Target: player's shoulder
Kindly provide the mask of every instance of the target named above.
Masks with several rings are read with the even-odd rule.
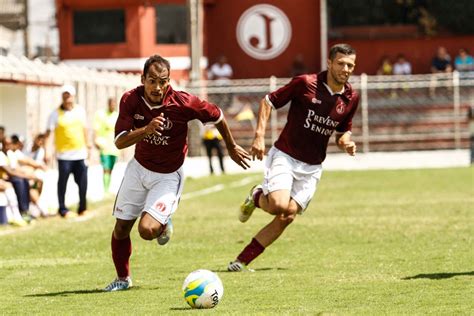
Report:
[[[186,91],[180,90],[176,90],[172,89],[170,92],[170,96],[172,100],[182,106],[187,107],[193,106],[193,105],[198,98],[194,95]]]
[[[317,74],[311,73],[307,73],[309,74],[303,74],[296,76],[292,78],[293,81],[306,84],[310,84],[316,82],[317,80]]]
[[[357,100],[359,99],[359,95],[358,93],[349,82],[346,82],[344,86],[344,95],[350,100]]]
[[[143,95],[144,88],[142,84],[141,86],[136,87],[125,92],[122,96],[120,103],[123,104],[134,104],[140,101],[140,95]]]

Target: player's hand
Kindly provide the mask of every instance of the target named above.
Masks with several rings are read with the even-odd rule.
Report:
[[[255,156],[258,160],[262,160],[264,155],[265,149],[265,142],[264,137],[255,137],[250,150],[251,157],[252,155],[252,160],[255,160]]]
[[[166,119],[165,118],[163,113],[160,114],[160,115],[152,119],[148,124],[145,129],[145,131],[146,135],[155,134],[159,136],[163,135],[161,133],[164,129],[164,123]]]
[[[350,141],[344,145],[345,150],[349,155],[354,156],[355,156],[356,151],[357,147],[355,143],[356,142]]]
[[[236,144],[232,148],[228,148],[228,153],[232,160],[244,169],[248,169],[250,166],[248,162],[250,159],[250,154],[246,151],[240,146]]]

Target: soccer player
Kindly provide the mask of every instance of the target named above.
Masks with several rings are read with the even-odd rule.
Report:
[[[132,248],[129,234],[136,220],[139,219],[138,230],[141,237],[146,240],[157,239],[159,245],[163,245],[167,243],[172,233],[172,226],[170,218],[177,208],[183,187],[184,176],[182,167],[187,151],[187,142],[188,122],[198,118],[203,124],[210,123],[215,124],[225,142],[230,158],[244,169],[249,168],[250,155],[235,142],[221,110],[217,105],[207,102],[185,92],[173,90],[170,84],[170,62],[158,55],[153,55],[145,63],[140,86],[125,93],[120,102],[119,114],[115,127],[115,145],[120,149],[136,144],[134,157],[128,164],[115,203],[113,211],[116,221],[111,240],[112,257],[118,277],[104,289],[107,291],[125,290],[132,286],[129,264]]]
[[[110,184],[112,170],[120,153],[114,142],[114,127],[119,113],[116,110],[116,102],[115,98],[108,98],[107,109],[96,111],[94,119],[94,129],[95,135],[94,142],[96,147],[100,152],[100,159],[103,170],[103,179],[104,193],[108,193]]]
[[[355,49],[346,44],[337,44],[330,49],[329,58],[327,62],[328,70],[319,73],[296,76],[285,86],[265,96],[260,103],[257,126],[250,153],[253,159],[263,160],[265,148],[264,136],[266,125],[272,109],[278,109],[291,102],[285,127],[268,153],[265,165],[263,184],[254,186],[240,208],[239,218],[240,222],[247,222],[256,206],[274,216],[271,222],[261,229],[237,257],[228,266],[228,271],[253,271],[246,267],[278,238],[293,221],[296,215],[302,213],[308,206],[314,194],[322,173],[322,163],[325,159],[328,142],[331,135],[336,131],[336,144],[342,150],[353,156],[356,152],[356,145],[351,139],[352,118],[357,109],[359,97],[347,81],[354,70],[356,57]]]

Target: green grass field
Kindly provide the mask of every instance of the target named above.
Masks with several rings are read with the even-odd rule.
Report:
[[[187,179],[184,198],[174,216],[175,233],[169,245],[160,248],[156,243],[140,240],[135,226],[132,233],[133,251],[131,262],[134,288],[125,292],[105,293],[101,291],[115,276],[110,250],[110,238],[114,220],[111,214],[111,200],[96,204],[94,218],[81,222],[56,218],[39,222],[29,229],[0,228],[0,314],[113,315],[151,315],[203,313],[245,315],[284,314],[288,315],[347,314],[370,315],[391,314],[472,315],[474,311],[474,182],[474,168],[425,170],[325,172],[313,202],[303,216],[298,217],[281,238],[252,263],[255,273],[229,273],[225,271],[227,265],[271,217],[258,210],[246,224],[238,222],[235,211],[251,185],[241,183],[260,181],[261,174],[230,175],[197,179]],[[191,310],[186,304],[181,293],[182,282],[188,273],[201,267],[218,272],[224,284],[224,298],[214,310]],[[220,183],[225,189],[199,197],[191,193],[207,188],[219,189]]]

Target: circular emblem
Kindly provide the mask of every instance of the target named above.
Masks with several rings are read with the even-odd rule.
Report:
[[[263,60],[267,60],[275,58],[285,51],[291,39],[291,25],[289,20],[283,11],[272,5],[264,4],[260,4],[251,7],[244,12],[239,19],[236,32],[238,42],[241,48],[250,56],[256,59]]]
[[[172,121],[167,118],[166,119],[163,124],[163,128],[166,130],[170,130],[171,129],[173,125]]]
[[[336,112],[339,114],[343,114],[345,110],[345,107],[343,103],[338,103],[340,104],[337,104],[336,108]]]
[[[163,202],[159,201],[155,204],[155,207],[156,211],[160,212],[164,212],[166,210],[166,206]]]

